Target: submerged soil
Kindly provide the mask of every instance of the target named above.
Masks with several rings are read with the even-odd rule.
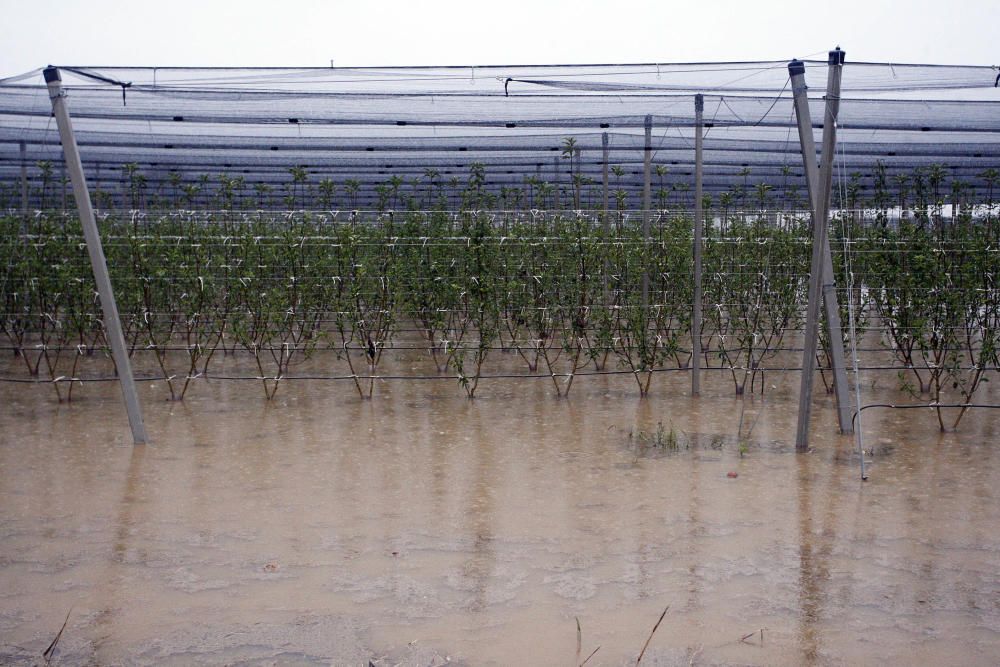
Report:
[[[867,483],[859,479],[855,440],[836,433],[832,398],[818,390],[810,454],[793,452],[798,374],[768,377],[768,394],[734,398],[730,379],[717,371],[705,379],[703,397],[692,399],[686,373],[658,375],[649,398],[639,399],[631,377],[605,376],[578,381],[569,399],[557,399],[547,380],[484,380],[473,402],[451,380],[379,382],[373,400],[361,400],[350,383],[287,381],[269,403],[258,383],[200,379],[183,402],[170,402],[162,381],[139,387],[152,444],[133,448],[116,384],[90,384],[60,405],[46,385],[0,384],[0,663],[36,664],[69,615],[54,653],[54,664],[244,664],[437,665],[578,664],[599,646],[589,665],[632,664],[664,608],[670,606],[642,661],[652,665],[725,664],[995,664],[1000,651],[1000,485],[999,412],[985,410],[966,415],[958,432],[941,434],[931,410],[864,412],[865,447],[872,449]],[[866,400],[913,402],[893,391],[891,375]],[[401,356],[386,367],[409,373],[416,362]],[[980,402],[1000,402],[990,389]]]

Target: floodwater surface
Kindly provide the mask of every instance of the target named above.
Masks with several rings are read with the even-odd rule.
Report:
[[[665,608],[642,665],[730,664],[807,665],[869,664],[988,665],[1000,662],[1000,458],[997,412],[970,413],[958,432],[941,434],[930,410],[864,412],[870,480],[860,481],[855,440],[836,433],[831,398],[818,390],[810,454],[793,452],[797,374],[779,378],[766,395],[737,398],[721,372],[706,379],[703,398],[688,397],[686,374],[657,376],[651,396],[640,400],[630,377],[580,379],[569,399],[558,399],[544,380],[484,381],[472,402],[452,380],[379,383],[373,400],[361,400],[349,383],[286,382],[269,403],[257,383],[200,379],[183,402],[170,402],[162,382],[139,387],[152,444],[133,448],[116,384],[86,385],[69,404],[58,404],[49,386],[0,384],[0,663],[35,664],[67,621],[53,652],[55,664],[572,665],[599,649],[587,665],[632,665]],[[879,399],[900,399],[884,388]]]

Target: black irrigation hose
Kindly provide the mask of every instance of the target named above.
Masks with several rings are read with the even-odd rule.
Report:
[[[939,403],[917,404],[879,404],[866,404],[859,409],[854,411],[852,418],[852,427],[856,422],[860,412],[872,408],[901,409],[919,409],[956,408],[973,408],[1000,409],[1000,404],[983,404],[963,403],[947,404]]]

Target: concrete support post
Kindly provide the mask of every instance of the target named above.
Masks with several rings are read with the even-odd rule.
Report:
[[[602,228],[604,241],[608,244],[610,237],[609,198],[609,135],[605,131],[602,135]],[[610,297],[608,285],[609,261],[607,255],[609,249],[607,245],[604,250],[603,290],[604,304],[610,307]]]
[[[839,429],[843,434],[853,433],[853,421],[846,372],[846,365],[842,334],[842,328],[830,242],[827,236],[823,249],[822,291],[828,338],[831,346],[831,359]],[[820,170],[817,163],[805,82],[803,73],[792,77],[794,103],[799,123],[799,134],[803,155],[808,191],[812,208],[815,212],[819,204],[818,195],[820,191]],[[823,162],[828,163],[824,152]],[[832,181],[832,171],[829,176]],[[844,53],[836,51],[831,53]],[[839,98],[837,104],[839,110]]]
[[[694,262],[692,328],[692,348],[691,367],[692,371],[691,386],[692,396],[700,395],[700,385],[702,306],[702,249],[704,228],[703,195],[703,123],[704,97],[699,93],[695,97],[695,182],[694,193],[695,197],[694,216],[693,255]]]
[[[652,116],[648,114],[645,118],[644,168],[642,208],[642,229],[643,243],[648,244],[644,248],[644,256],[648,257],[648,245],[650,238],[651,210],[651,178],[652,156]],[[642,278],[642,307],[647,310],[649,304],[649,275],[648,268],[644,267]]]
[[[60,71],[53,66],[43,70],[63,149],[66,165],[68,169],[100,299],[107,338],[111,346],[135,444],[142,444],[147,441],[147,437],[116,304],[86,182],[61,83]]]
[[[811,192],[810,196],[813,207],[813,236],[806,321],[796,438],[796,451],[808,450],[808,430],[811,412],[812,389],[818,339],[818,323],[824,282],[832,283],[832,260],[827,277],[824,255],[829,253],[827,230],[833,163],[836,141],[836,121],[839,110],[840,88],[844,53],[838,49],[830,52],[826,102],[823,127],[822,168],[814,179],[815,148],[812,142],[812,128],[809,116],[804,77],[804,64],[799,61],[790,62],[788,67],[792,82],[793,93],[805,169]],[[841,333],[839,327],[834,332],[831,325],[831,344],[834,349],[840,348],[840,370],[843,371],[843,353]],[[846,401],[846,375],[837,383],[835,371],[835,384],[840,384]],[[833,309],[838,309],[834,300]],[[836,319],[839,323],[839,310]]]
[[[852,433],[854,429],[847,379],[847,372],[836,282],[833,271],[833,256],[830,250],[830,240],[827,236],[823,245],[823,279],[822,286],[824,311],[826,315],[827,336],[830,341],[830,360],[833,367],[833,388],[837,403],[837,422],[841,433]],[[804,74],[792,78],[796,115],[799,119],[799,139],[802,149],[809,199],[814,211],[819,207],[818,196],[820,192],[820,171],[816,161],[816,147],[814,143]],[[832,164],[833,160],[827,160],[824,152],[822,162]],[[836,105],[839,111],[839,98]],[[834,54],[843,52],[833,50]],[[829,176],[832,182],[832,171]],[[802,84],[795,88],[796,83]]]

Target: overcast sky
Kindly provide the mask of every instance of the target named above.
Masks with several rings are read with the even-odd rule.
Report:
[[[330,66],[386,65],[670,62],[785,59],[818,55],[839,44],[852,60],[990,65],[1000,62],[1000,0],[918,0],[890,2],[885,0],[800,1],[698,0],[685,2],[617,0],[479,2],[475,0],[420,1],[374,0],[265,2],[261,0],[146,2],[142,0],[0,0],[0,76],[9,76],[49,64],[94,65]]]

